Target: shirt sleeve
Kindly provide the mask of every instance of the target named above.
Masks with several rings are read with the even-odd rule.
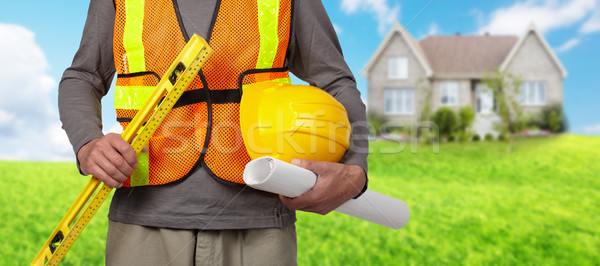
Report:
[[[349,149],[340,162],[361,166],[367,174],[368,136],[366,117],[366,109],[356,85],[355,79],[344,59],[338,39],[332,24],[320,0],[304,0],[295,2],[292,34],[288,59],[288,64],[291,72],[299,78],[330,93],[344,106],[348,113],[348,117],[352,127],[352,131]]]
[[[96,138],[102,137],[101,99],[108,91],[115,73],[112,43],[113,37],[113,24],[115,16],[115,10],[112,0],[91,0],[86,21],[79,48],[70,67],[65,70],[59,85],[58,105],[61,121],[76,154],[83,145]]]

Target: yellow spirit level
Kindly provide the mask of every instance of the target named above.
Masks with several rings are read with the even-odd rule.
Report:
[[[159,126],[197,74],[212,52],[212,50],[204,39],[194,34],[165,74],[142,107],[121,135],[125,141],[130,142],[135,152],[139,154]],[[110,193],[113,189],[103,183],[93,176],[36,256],[30,265],[57,265],[63,258]],[[100,188],[89,204],[83,209],[99,186]]]

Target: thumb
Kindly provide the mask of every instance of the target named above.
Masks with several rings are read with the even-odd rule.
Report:
[[[326,171],[327,167],[325,166],[326,162],[309,160],[307,159],[292,159],[291,163],[297,166],[304,168],[313,172],[318,175],[322,174]]]

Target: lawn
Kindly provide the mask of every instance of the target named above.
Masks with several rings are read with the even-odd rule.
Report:
[[[521,139],[516,142],[510,155],[505,153],[505,144],[497,142],[440,144],[439,153],[433,153],[431,147],[421,146],[415,151],[394,142],[373,142],[369,159],[370,189],[407,201],[412,212],[408,226],[396,231],[336,213],[325,216],[305,213],[298,214],[298,261],[300,265],[380,265],[499,264],[574,265],[597,264],[600,259],[600,174],[600,138],[570,135],[558,137],[535,139]],[[0,214],[2,221],[0,237],[5,243],[0,251],[0,265],[28,264],[85,184],[89,178],[79,176],[73,163],[0,162],[0,186],[2,190]],[[102,265],[105,240],[107,207],[106,203],[62,262],[66,265]]]

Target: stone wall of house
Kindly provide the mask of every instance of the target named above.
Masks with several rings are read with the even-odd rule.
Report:
[[[507,72],[514,74],[520,77],[525,81],[541,81],[545,83],[546,89],[546,105],[563,102],[563,82],[560,69],[554,62],[541,41],[532,31],[524,40],[524,42],[507,67]],[[540,111],[544,107],[540,105],[523,105],[524,112],[531,112],[535,113]]]
[[[369,111],[385,114],[393,121],[404,121],[408,122],[418,120],[424,95],[422,88],[429,85],[425,75],[425,71],[414,54],[399,33],[395,33],[388,45],[379,56],[368,74],[368,105]],[[386,114],[385,111],[384,89],[414,89],[414,107],[413,114],[409,115]],[[388,70],[389,64],[387,59],[392,56],[406,56],[408,61],[408,79],[388,79]]]

